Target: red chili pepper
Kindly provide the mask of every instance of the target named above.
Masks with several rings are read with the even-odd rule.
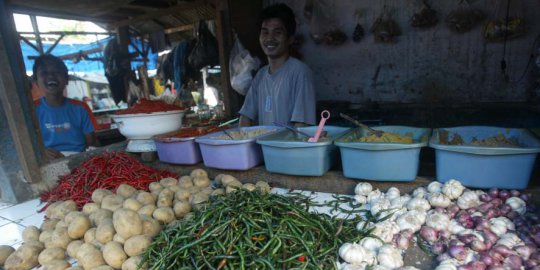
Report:
[[[301,262],[305,262],[306,261],[306,257],[302,255],[298,257],[298,260]]]
[[[136,114],[149,113],[169,111],[182,110],[185,108],[174,105],[163,102],[164,101],[155,100],[139,99],[135,105],[127,109],[116,112],[117,115],[128,114]]]
[[[206,225],[205,225],[196,233],[195,238],[198,239],[199,239],[209,226],[207,223]]]

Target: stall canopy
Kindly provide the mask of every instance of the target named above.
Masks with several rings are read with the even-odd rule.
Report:
[[[103,50],[112,39],[114,43],[113,37],[109,37],[89,44],[58,44],[51,52],[51,54],[59,57],[68,55],[71,56],[64,60],[70,72],[77,73],[86,73],[91,72],[104,73]],[[39,55],[37,51],[25,42],[21,41],[20,44],[27,74],[31,74],[34,61],[33,59]],[[149,70],[156,69],[157,57],[158,57],[157,53],[150,51],[148,55],[148,59],[147,66]],[[140,51],[143,46],[147,47],[148,45],[145,41],[144,45],[139,39],[132,38],[132,43],[129,47],[129,52],[136,52],[136,49],[132,46],[137,46]],[[140,56],[135,58],[140,60],[132,61],[131,66],[134,71],[138,66],[143,64],[141,57]],[[45,52],[52,44],[48,44],[43,44]],[[94,53],[84,53],[89,51]]]

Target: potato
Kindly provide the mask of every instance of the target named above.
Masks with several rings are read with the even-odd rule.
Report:
[[[84,270],[84,268],[80,266],[73,266],[66,269],[67,270]]]
[[[208,178],[208,175],[206,171],[202,169],[195,169],[191,172],[190,176],[193,178],[200,177],[204,177]]]
[[[175,199],[179,201],[189,201],[189,196],[190,198],[191,194],[189,191],[185,190],[180,190],[175,193]]]
[[[171,190],[167,189],[163,189],[159,194],[157,203],[157,207],[171,207],[173,203],[174,194]]]
[[[84,205],[82,211],[84,214],[89,215],[93,213],[99,209],[101,208],[100,205],[100,204],[92,202]]]
[[[121,269],[124,270],[146,270],[148,269],[147,264],[141,265],[141,267],[139,269],[139,264],[141,264],[142,260],[143,259],[139,256],[133,256],[125,261],[123,264]]]
[[[113,213],[113,224],[116,231],[123,239],[128,239],[134,235],[140,235],[142,232],[142,222],[138,213],[134,211],[126,209],[119,209]]]
[[[114,270],[114,268],[108,265],[103,265],[90,269],[93,270]]]
[[[135,188],[127,184],[123,184],[119,185],[116,191],[116,194],[121,196],[126,199],[131,197],[136,190]]]
[[[152,217],[157,220],[161,223],[163,224],[167,224],[171,222],[175,219],[175,215],[173,209],[169,207],[159,207],[153,212]]]
[[[111,241],[116,233],[112,220],[113,219],[105,219],[97,226],[96,231],[96,240],[103,244],[105,244]]]
[[[181,190],[181,187],[177,185],[172,186],[166,188],[170,190],[174,192],[172,193],[178,192],[176,191]]]
[[[140,215],[142,222],[143,229],[141,234],[146,235],[152,237],[157,235],[159,234],[161,230],[161,226],[158,221],[154,219],[150,216],[144,215]]]
[[[77,211],[77,207],[76,203],[72,200],[68,200],[63,202],[52,210],[52,214],[51,218],[56,218],[62,220],[63,220],[66,215],[70,212],[75,211]]]
[[[53,231],[53,232],[50,239],[50,242],[45,243],[46,248],[59,247],[63,249],[66,249],[68,245],[71,241],[72,240],[69,236],[68,234],[68,230],[65,228],[58,228]]]
[[[202,188],[194,186],[187,189],[187,191],[192,195],[198,193],[202,190]]]
[[[183,176],[179,178],[178,186],[183,189],[187,189],[194,186],[194,185],[192,180],[194,179],[190,176]]]
[[[233,176],[229,175],[223,175],[221,178],[221,182],[222,186],[226,187],[227,186],[232,182],[239,182],[239,180]]]
[[[213,192],[211,194],[211,196],[224,195],[225,195],[225,189],[221,188],[220,188],[213,190]]]
[[[210,186],[210,181],[208,177],[206,176],[204,177],[194,177],[193,180],[194,186],[201,187],[201,188],[205,188]]]
[[[96,240],[96,234],[97,228],[90,228],[85,234],[83,239],[85,243],[91,243]]]
[[[47,263],[43,268],[45,270],[63,270],[68,268],[72,265],[70,263],[65,260],[61,259],[63,260],[53,260]]]
[[[97,210],[89,216],[93,226],[97,226],[104,220],[108,219],[112,219],[113,213],[112,211],[105,209],[99,209]]]
[[[120,196],[121,195],[111,194],[113,195],[108,195],[103,198],[101,205],[102,209],[106,209],[114,212],[115,211],[120,208],[122,208],[124,200],[124,197]]]
[[[44,250],[39,254],[38,259],[39,264],[44,265],[45,265],[49,262],[55,260],[63,260],[65,257],[65,250],[61,248],[57,247],[52,247],[54,248],[48,248]]]
[[[168,177],[169,178],[164,178],[159,181],[160,184],[165,188],[166,188],[177,185],[178,184],[178,180],[176,178]]]
[[[104,261],[110,266],[114,268],[119,269],[123,266],[122,265],[127,259],[128,258],[122,246],[122,244],[117,242],[111,241],[104,246],[102,250]]]
[[[250,191],[255,191],[256,189],[256,188],[255,184],[249,183],[247,183],[243,185],[242,188],[243,189]]]
[[[152,216],[153,212],[158,208],[154,205],[146,205],[137,211],[140,215],[145,215]]]
[[[44,231],[40,234],[39,239],[39,241],[45,244],[45,243],[49,242],[52,235],[52,232],[54,231]]]
[[[178,218],[182,218],[183,217],[192,210],[190,203],[181,201],[176,203],[175,204],[173,209],[176,217]]]
[[[222,177],[226,174],[218,174],[214,179],[215,183],[218,185],[222,185]]]
[[[52,216],[55,211],[55,208],[63,203],[63,201],[58,201],[51,204],[47,207],[45,212],[45,216],[49,218],[53,218]]]
[[[112,191],[105,189],[96,189],[92,194],[91,199],[92,197],[92,201],[98,204],[101,204],[104,197],[109,196],[107,195],[112,195],[113,193]]]
[[[152,194],[148,192],[144,191],[142,192],[140,192],[136,197],[137,201],[138,201],[144,205],[155,205],[155,200]]]
[[[153,182],[149,184],[149,189],[151,193],[155,193],[159,194],[160,191],[164,189],[164,187],[158,182]]]
[[[207,188],[203,188],[200,192],[204,193],[208,195],[211,195],[213,191],[214,190],[210,187],[205,187]]]
[[[69,212],[65,217],[63,221],[65,222],[66,226],[70,226],[69,225],[76,217],[83,216],[87,216],[83,213],[78,211],[71,211],[73,212]]]
[[[40,230],[35,226],[29,226],[25,228],[22,233],[22,237],[24,241],[24,242],[33,241],[39,241]]]
[[[257,189],[264,194],[266,194],[270,192],[271,191],[271,187],[270,186],[267,182],[261,181],[257,181],[255,185],[256,185]]]
[[[36,244],[36,241],[31,241],[31,243],[26,243],[21,246],[14,252],[9,255],[6,260],[4,264],[4,269],[9,270],[22,270],[31,269],[35,267],[39,264],[38,260],[38,256],[42,249],[42,243],[40,247],[40,245]]]
[[[79,265],[80,265],[85,269],[91,269],[95,267],[100,266],[105,264],[102,254],[95,246],[89,243],[85,243],[80,246],[80,247],[77,253],[77,257]]]
[[[82,214],[78,216],[73,219],[71,223],[69,223],[68,228],[68,234],[71,239],[79,239],[83,237],[88,229],[90,229],[91,225],[91,222],[89,218],[85,215],[81,213]]]
[[[15,252],[15,249],[13,247],[6,245],[0,245],[0,267],[4,266],[4,264],[8,256],[14,252]]]
[[[123,244],[125,243],[125,239],[120,236],[121,235],[115,234],[113,238],[113,241]]]
[[[123,208],[135,211],[137,211],[143,206],[140,202],[133,198],[129,198],[125,200],[123,204]]]
[[[230,186],[226,186],[225,190],[227,195],[228,194],[229,194],[238,190],[239,189],[238,187]]]
[[[67,229],[68,225],[67,224],[64,220],[60,220],[57,224],[56,222],[55,230],[61,228]]]
[[[131,257],[136,256],[141,254],[149,247],[152,242],[152,238],[150,236],[142,235],[136,235],[126,240],[124,244],[124,250],[127,255]]]
[[[227,187],[233,187],[238,189],[242,188],[243,184],[240,181],[236,180],[237,181],[232,180],[234,181],[229,181],[226,186]]]
[[[68,255],[69,256],[76,259],[76,255],[81,245],[85,243],[81,240],[75,240],[68,244],[68,246],[66,250]]]
[[[56,227],[57,223],[61,220],[57,219],[49,219],[45,221],[44,221],[41,226],[41,231],[53,231]]]

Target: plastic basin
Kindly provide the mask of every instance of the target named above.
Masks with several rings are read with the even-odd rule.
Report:
[[[135,114],[115,115],[111,115],[111,117],[118,127],[120,133],[128,139],[151,139],[153,136],[177,130],[182,126],[182,121],[185,111],[172,111],[168,112],[161,112],[146,114]]]

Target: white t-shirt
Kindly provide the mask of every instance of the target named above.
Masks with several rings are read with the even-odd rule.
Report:
[[[256,120],[258,125],[273,125],[273,122],[279,122],[285,124],[289,124],[292,122],[302,122],[311,125],[315,125],[316,118],[315,114],[316,100],[312,73],[308,66],[295,58],[291,57],[273,74],[269,74],[269,64],[260,69],[252,82],[244,103],[239,113],[253,120]]]

